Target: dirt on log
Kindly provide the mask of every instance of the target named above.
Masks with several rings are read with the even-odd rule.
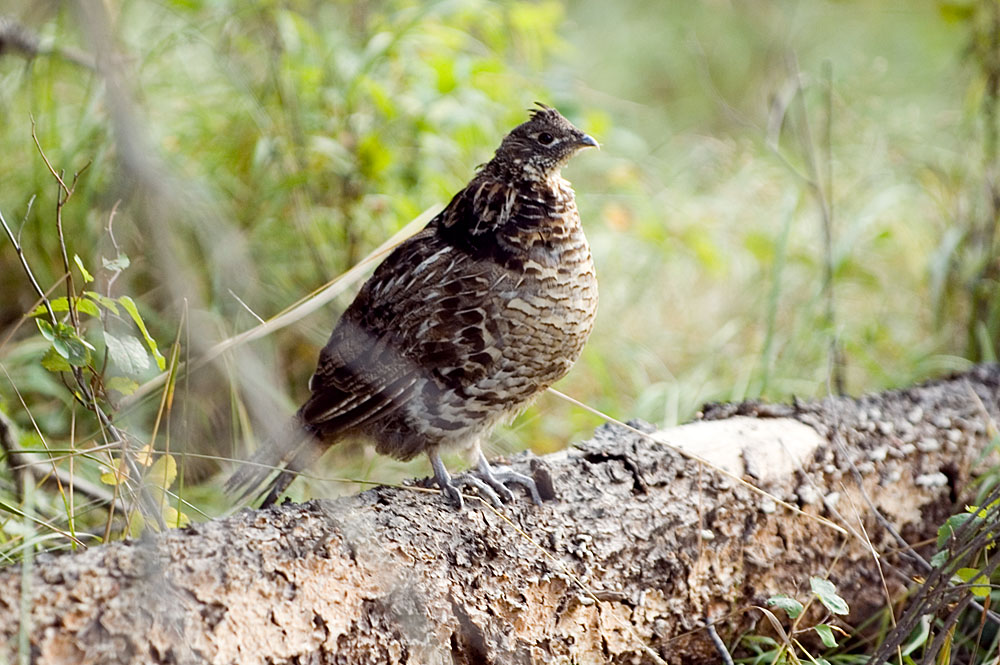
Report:
[[[953,511],[1000,414],[1000,368],[982,365],[967,373],[901,391],[788,405],[741,404],[706,407],[700,421],[647,436],[621,427],[603,426],[592,439],[548,457],[516,456],[513,467],[553,482],[559,497],[538,508],[523,496],[498,513],[473,500],[459,513],[436,494],[381,487],[347,498],[253,510],[142,540],[95,547],[82,553],[37,556],[25,576],[18,567],[0,571],[0,659],[15,663],[22,619],[34,663],[409,663],[715,663],[719,659],[702,625],[707,616],[728,641],[760,618],[753,608],[777,592],[807,598],[809,576],[829,577],[852,606],[847,622],[868,616],[886,600],[872,550],[880,552],[889,593],[900,592],[910,572],[889,527],[913,543],[925,539]],[[766,490],[773,499],[666,446],[662,441],[697,455]]]

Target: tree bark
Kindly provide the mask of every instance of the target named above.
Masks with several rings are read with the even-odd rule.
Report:
[[[38,555],[27,572],[13,567],[0,572],[0,661],[17,662],[18,628],[24,620],[34,663],[590,663],[719,662],[702,622],[707,617],[726,641],[753,627],[768,596],[781,592],[807,601],[810,576],[830,577],[852,608],[847,623],[867,617],[906,585],[912,569],[892,531],[913,543],[927,538],[954,511],[1000,413],[1000,368],[986,366],[907,390],[789,405],[744,404],[707,406],[699,421],[651,435],[603,425],[591,440],[540,459],[524,453],[511,460],[515,468],[554,483],[558,497],[537,508],[523,496],[499,512],[472,501],[459,513],[437,494],[381,487],[347,498],[252,510],[134,542],[114,543],[80,553]],[[663,443],[692,453],[769,492],[770,498]],[[872,551],[881,553],[882,580]]]

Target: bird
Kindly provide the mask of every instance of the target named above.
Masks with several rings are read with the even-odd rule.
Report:
[[[542,501],[533,479],[510,469],[491,467],[480,446],[496,425],[509,422],[549,386],[567,374],[577,360],[592,330],[598,303],[596,271],[570,183],[560,175],[571,156],[598,143],[553,108],[537,101],[527,120],[506,134],[491,160],[479,166],[470,182],[421,230],[397,246],[377,268],[339,319],[321,353],[308,385],[310,393],[290,424],[291,435],[259,448],[250,465],[241,466],[226,483],[230,491],[244,490],[241,500],[253,495],[277,467],[280,472],[260,491],[262,508],[274,504],[300,471],[312,465],[333,444],[351,438],[373,441],[377,452],[405,461],[424,453],[428,455],[439,491],[459,510],[464,506],[460,487],[472,487],[495,506],[514,500],[508,485],[524,487],[537,505]],[[476,470],[452,477],[441,460],[441,451],[462,450],[477,458]]]

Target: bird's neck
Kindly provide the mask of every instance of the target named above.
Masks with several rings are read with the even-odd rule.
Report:
[[[456,197],[436,222],[437,231],[453,245],[477,256],[488,257],[512,268],[521,264],[526,256],[539,263],[547,265],[557,263],[563,246],[585,244],[570,183],[555,172],[545,179],[515,182],[499,178],[484,170]]]
[[[509,158],[499,159],[495,158],[483,166],[480,172],[480,176],[504,182],[512,186],[533,186],[540,185],[554,190],[557,183],[564,182],[561,176],[562,164],[547,168],[542,168],[532,161],[525,161],[520,158]]]

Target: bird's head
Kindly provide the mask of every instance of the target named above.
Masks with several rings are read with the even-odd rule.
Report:
[[[576,152],[588,147],[599,147],[597,141],[574,126],[556,110],[541,103],[536,103],[537,108],[531,110],[531,116],[529,120],[514,128],[503,140],[494,157],[484,168],[518,180],[531,180],[544,181],[555,175]]]

